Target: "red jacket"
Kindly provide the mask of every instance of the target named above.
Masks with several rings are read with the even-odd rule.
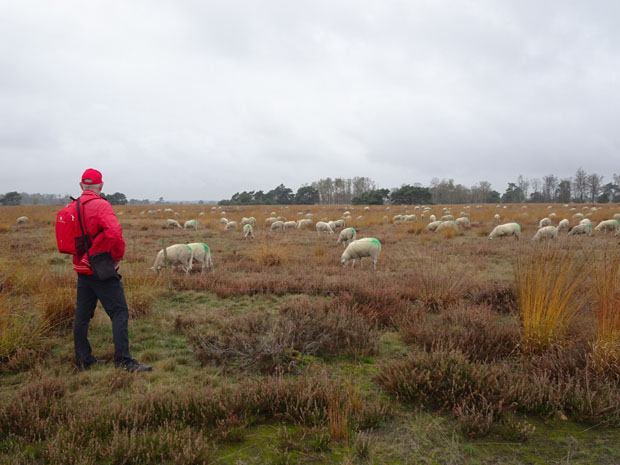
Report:
[[[106,251],[111,253],[114,262],[118,262],[123,259],[125,248],[125,242],[122,235],[122,229],[110,204],[99,195],[92,191],[85,190],[80,197],[80,207],[82,218],[82,222],[86,232],[92,240],[92,244],[89,250],[91,256],[97,253]],[[80,274],[93,275],[87,254],[82,255],[73,255],[73,266],[75,271]]]

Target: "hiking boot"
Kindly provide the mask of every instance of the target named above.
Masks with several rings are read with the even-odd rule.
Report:
[[[148,365],[143,365],[138,362],[134,359],[130,360],[130,361],[122,363],[117,363],[116,366],[124,369],[129,372],[136,373],[152,371],[152,367]]]
[[[108,360],[102,359],[95,359],[93,358],[89,363],[79,362],[77,364],[78,369],[83,370],[87,370],[93,367],[106,365],[107,361]]]

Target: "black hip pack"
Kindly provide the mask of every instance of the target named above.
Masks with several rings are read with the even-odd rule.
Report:
[[[91,269],[95,277],[100,280],[103,281],[107,280],[116,276],[116,272],[112,256],[110,252],[100,252],[91,256],[89,250],[92,244],[92,242],[83,225],[80,204],[80,200],[78,197],[77,202],[77,207],[78,219],[82,233],[82,236],[78,236],[76,239],[76,249],[85,251],[88,257]],[[100,231],[92,237],[94,238],[103,231]]]

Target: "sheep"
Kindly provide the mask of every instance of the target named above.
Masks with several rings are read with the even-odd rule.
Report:
[[[584,218],[578,223],[581,224],[586,224],[591,225],[592,223],[592,221],[588,218]]]
[[[339,219],[334,222],[334,231],[335,229],[344,228],[345,226],[345,220],[343,219]],[[362,217],[358,217],[359,220]]]
[[[584,218],[584,214],[582,213],[575,213],[572,218],[573,218],[574,221],[580,220]]]
[[[332,230],[333,231],[335,232],[336,226],[335,227],[335,222],[333,221],[328,221],[327,223]]]
[[[427,225],[425,229],[428,231],[435,231],[442,222],[440,221],[433,221]]]
[[[176,227],[177,228],[182,229],[182,228],[178,221],[177,221],[173,219],[167,219],[165,225],[166,228],[172,227]]]
[[[392,222],[393,224],[397,224],[399,223],[403,220],[403,216],[399,214],[400,215],[396,215],[392,218]]]
[[[241,226],[243,226],[247,224],[254,226],[256,221],[254,217],[248,217],[250,218],[243,217],[240,223]]]
[[[270,231],[283,230],[284,226],[284,222],[282,221],[276,221],[272,223],[270,227]]]
[[[195,230],[199,229],[197,227],[197,220],[193,219],[191,220],[189,220],[184,223],[184,228],[187,229],[194,228]]]
[[[562,219],[559,223],[558,228],[557,226],[558,233],[561,232],[568,232],[569,228],[569,220],[567,219]]]
[[[279,220],[276,217],[272,216],[273,217],[268,217],[264,222],[265,227],[269,226],[273,223]]]
[[[403,219],[404,219],[405,222],[413,222],[417,221],[417,215],[415,214],[408,214],[410,215],[405,215]]]
[[[551,219],[547,217],[544,218],[539,221],[539,229],[551,225]]]
[[[185,244],[175,244],[166,248],[166,257],[164,257],[164,249],[160,250],[155,260],[154,264],[151,268],[159,273],[161,268],[165,267],[167,258],[168,265],[173,267],[179,265],[180,265],[187,275],[189,273],[192,267],[193,257],[193,249]]]
[[[557,214],[554,212],[553,212],[549,214],[548,217],[549,218],[553,219],[557,217]]]
[[[204,212],[200,212],[199,215],[200,216],[205,216],[206,213],[203,211]]]
[[[435,232],[440,232],[446,230],[451,229],[456,232],[458,229],[456,222],[452,220],[449,220],[445,221],[441,221],[440,223],[435,230]]]
[[[338,244],[342,243],[344,248],[345,247],[347,246],[349,242],[354,241],[356,238],[356,232],[354,228],[350,227],[342,230],[339,236],[337,243]]]
[[[497,238],[501,238],[509,236],[515,236],[515,240],[518,240],[520,236],[521,228],[518,223],[507,223],[505,224],[496,226],[490,234],[489,233],[488,239],[491,240]]]
[[[243,230],[244,238],[247,239],[254,239],[253,228],[251,224],[246,224],[243,226]]]
[[[617,213],[613,215],[613,219],[615,219],[620,220],[620,213]]]
[[[494,217],[494,224],[498,225],[501,219],[499,214],[495,214]]]
[[[320,236],[322,232],[325,233],[329,234],[333,234],[334,232],[332,228],[331,228],[329,224],[321,221],[320,221],[316,223],[316,230],[318,235]]]
[[[228,231],[232,230],[236,230],[238,223],[235,221],[229,221],[225,226],[225,230]]]
[[[454,216],[450,214],[446,215],[445,215],[440,218],[441,221],[449,221],[454,220]]]
[[[461,217],[456,219],[456,223],[459,228],[464,229],[469,229],[471,228],[471,224],[469,218],[467,217]]]
[[[16,225],[25,224],[29,221],[29,218],[26,216],[22,216],[16,219]]]
[[[348,210],[344,212],[343,215],[344,216],[348,216],[352,215],[350,214],[350,210],[349,212]]]
[[[620,231],[620,221],[616,219],[609,219],[611,220],[606,220],[599,223],[594,229],[601,232],[615,232],[617,236]]]
[[[370,207],[366,206],[365,208],[364,206],[364,211],[370,211]]]
[[[568,234],[568,236],[582,235],[584,234],[588,236],[591,236],[592,232],[592,228],[591,224],[579,224],[574,227],[571,230]]]
[[[436,218],[434,214],[431,214],[429,218],[429,219],[431,222],[435,222],[436,220]]]
[[[312,213],[308,213],[304,216],[307,218],[313,218],[314,215]]]
[[[297,222],[295,221],[287,221],[283,223],[283,229],[285,230],[292,229],[296,228],[297,224]]]
[[[210,269],[211,272],[214,273],[214,268],[209,247],[203,243],[191,243],[187,245],[192,249],[193,255],[193,260],[197,263],[201,263],[201,273],[203,273],[205,268]]]
[[[389,222],[389,219],[387,215],[384,215],[383,219],[383,223],[386,224],[390,223]]]
[[[218,221],[222,224],[225,225],[228,223],[228,219],[226,218],[222,218]]]
[[[360,266],[362,266],[362,261],[363,257],[371,257],[373,261],[373,266],[376,271],[376,265],[377,259],[381,250],[381,243],[375,238],[364,238],[350,242],[341,256],[341,264],[346,267],[348,263],[352,259],[352,268],[354,268],[355,260],[359,258],[360,260]]]
[[[303,229],[307,227],[309,227],[313,225],[313,221],[311,219],[307,218],[306,218],[298,221],[296,227],[299,229]]]
[[[557,238],[557,234],[558,232],[556,227],[552,226],[545,226],[543,227],[538,229],[538,230],[535,235],[532,239],[534,241],[538,241],[542,239],[555,239]]]

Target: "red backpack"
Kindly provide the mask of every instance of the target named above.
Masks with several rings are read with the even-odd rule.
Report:
[[[57,213],[57,216],[55,226],[57,245],[59,252],[73,255],[77,255],[76,242],[76,238],[81,235],[77,211],[77,202],[73,197],[71,202]]]
[[[72,200],[69,204],[58,212],[55,227],[57,245],[59,252],[74,255],[81,255],[88,252],[88,250],[92,244],[92,240],[98,236],[103,230],[98,231],[92,238],[87,234],[80,222],[83,215],[84,208],[84,204],[80,205],[80,200],[71,198]],[[80,207],[81,213],[78,210]]]

